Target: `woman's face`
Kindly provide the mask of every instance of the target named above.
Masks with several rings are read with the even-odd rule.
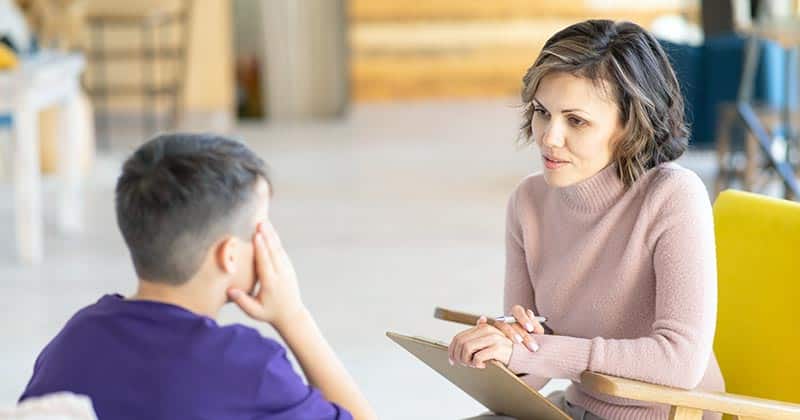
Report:
[[[549,185],[560,187],[568,186],[589,178],[608,166],[611,161],[615,144],[622,131],[618,109],[612,98],[607,98],[605,93],[588,79],[577,77],[567,73],[552,73],[542,79],[534,95],[533,103],[534,111],[531,123],[533,137],[540,150],[544,167],[544,178]]]

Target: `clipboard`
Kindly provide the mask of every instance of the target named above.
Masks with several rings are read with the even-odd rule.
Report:
[[[520,420],[571,420],[569,416],[538,392],[530,387],[502,364],[496,361],[487,362],[484,370],[465,367],[459,365],[451,366],[448,360],[447,345],[424,338],[408,336],[392,332],[386,332],[387,337],[394,341],[494,413],[510,416]]]

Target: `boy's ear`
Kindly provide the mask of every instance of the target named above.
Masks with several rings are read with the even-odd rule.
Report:
[[[230,236],[217,243],[215,254],[216,263],[219,269],[227,274],[236,274],[236,268],[237,248],[239,244],[233,236]]]

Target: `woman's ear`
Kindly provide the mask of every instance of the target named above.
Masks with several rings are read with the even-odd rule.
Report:
[[[217,244],[215,255],[217,266],[220,270],[227,274],[232,275],[236,273],[237,269],[237,260],[236,262],[238,247],[239,245],[235,237],[231,236],[224,239]]]

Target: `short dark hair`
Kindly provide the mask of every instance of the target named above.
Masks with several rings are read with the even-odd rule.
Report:
[[[265,162],[242,143],[225,137],[211,134],[171,133],[157,136],[140,147],[125,161],[115,189],[115,202],[117,223],[130,252],[137,275],[146,280],[176,285],[185,283],[199,270],[208,249],[221,236],[229,233],[247,239],[253,230],[256,185],[260,178],[270,185]]]
[[[542,79],[549,74],[562,72],[589,79],[600,87],[609,88],[619,110],[625,136],[617,143],[614,155],[618,173],[625,185],[629,186],[646,171],[662,163],[675,160],[685,152],[688,146],[689,131],[684,118],[684,103],[677,78],[666,54],[654,36],[635,23],[606,20],[586,20],[572,25],[558,32],[548,39],[537,59],[524,76],[521,97],[526,108],[521,133],[524,141],[530,141],[532,134],[533,97]]]

